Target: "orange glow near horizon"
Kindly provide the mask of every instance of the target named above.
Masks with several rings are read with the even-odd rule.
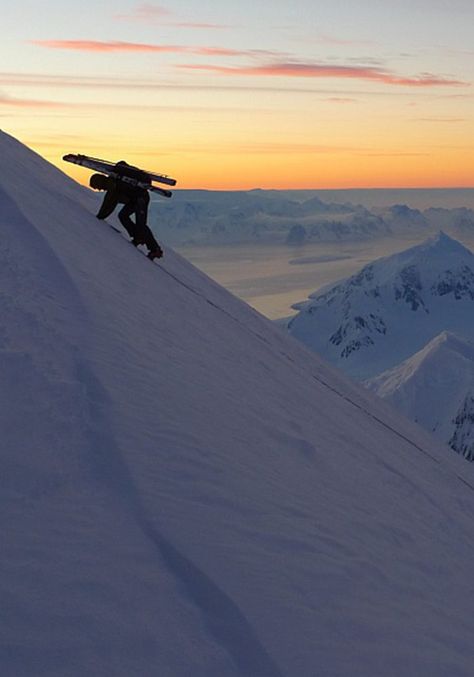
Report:
[[[127,157],[127,161],[138,166],[165,173],[177,178],[177,189],[234,190],[249,190],[257,188],[281,190],[317,189],[386,188],[472,188],[474,184],[472,169],[460,167],[456,157],[449,163],[444,162],[442,166],[433,166],[433,159],[426,159],[422,167],[418,162],[416,167],[410,166],[409,156],[397,166],[385,167],[380,163],[366,163],[362,158],[357,162],[347,163],[344,168],[345,174],[343,178],[341,165],[325,166],[318,172],[317,166],[309,173],[302,164],[295,163],[294,173],[289,176],[283,167],[291,168],[291,164],[284,160],[277,166],[262,165],[262,173],[256,168],[239,172],[239,167],[232,158],[216,167],[211,163],[208,167],[202,166],[199,171],[199,179],[194,175],[198,172],[184,166],[182,172],[178,166],[174,172],[168,167],[163,168],[154,161],[152,156],[143,163],[143,158]],[[56,152],[51,154],[38,147],[39,152],[62,171],[82,185],[87,186],[91,171],[65,162],[58,158]],[[228,165],[232,165],[236,173],[232,174]],[[120,154],[114,153],[114,160]],[[245,172],[245,179],[241,178]]]
[[[422,154],[398,153],[388,157],[383,154],[364,152],[360,154],[343,153],[277,153],[258,155],[231,152],[215,155],[193,157],[188,154],[178,153],[164,157],[148,154],[123,153],[113,147],[95,152],[92,143],[87,150],[93,155],[114,161],[124,159],[137,166],[170,175],[177,179],[177,189],[248,190],[256,188],[271,189],[338,189],[361,188],[468,188],[473,186],[474,170],[471,153],[456,150]],[[91,171],[63,161],[57,147],[50,148],[32,141],[29,145],[72,178],[83,185],[87,185]],[[64,152],[81,152],[75,147],[65,147]]]

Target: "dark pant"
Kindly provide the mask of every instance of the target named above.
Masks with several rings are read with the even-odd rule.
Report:
[[[152,232],[146,223],[147,219],[148,205],[149,199],[138,197],[127,202],[118,214],[118,218],[131,237],[137,241],[144,242],[150,251],[154,251],[159,248],[158,243],[154,237]],[[135,216],[135,222],[130,217],[133,213]]]

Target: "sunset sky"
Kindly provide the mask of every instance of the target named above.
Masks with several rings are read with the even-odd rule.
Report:
[[[124,159],[140,166],[177,177],[179,188],[233,188],[451,187],[474,186],[474,3],[470,0],[282,0],[219,0],[176,0],[172,3],[135,3],[122,0],[83,0],[79,3],[23,1],[2,6],[2,40],[0,44],[0,128],[20,139],[83,183],[90,173],[61,161],[63,153],[78,152],[114,160]]]

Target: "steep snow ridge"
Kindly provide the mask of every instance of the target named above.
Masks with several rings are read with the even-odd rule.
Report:
[[[474,344],[447,332],[443,332],[420,351],[399,365],[369,380],[364,384],[378,395],[388,401],[408,417],[416,421],[467,457],[471,456],[473,450],[466,444],[467,404],[472,397],[474,378]],[[463,426],[463,445],[454,446],[452,441],[459,438],[458,428]]]
[[[420,372],[420,369],[436,372],[437,361],[448,362],[454,357],[459,356],[467,366],[474,358],[474,344],[463,339],[450,332],[444,331],[427,344],[424,348],[406,361],[389,372],[393,377],[389,381],[385,379],[380,374],[369,382],[373,384],[384,381],[384,387],[377,394],[385,396],[391,393],[399,387],[399,385]],[[456,374],[456,381],[459,375],[459,374]]]
[[[1,314],[0,326],[2,469],[0,484],[2,540],[0,587],[3,615],[0,659],[4,675],[66,676],[281,677],[410,675],[470,675],[473,643],[472,586],[474,483],[469,466],[373,396],[328,367],[308,351],[169,250],[160,264],[153,264],[90,213],[97,202],[7,135],[0,134]],[[13,182],[8,174],[12,161],[20,169]]]
[[[474,255],[458,242],[441,232],[438,236],[405,251],[370,263],[353,276],[312,295],[309,301],[294,306],[301,312],[287,324],[291,334],[354,377],[360,379],[369,378],[397,364],[422,348],[429,341],[445,329],[474,339]]]

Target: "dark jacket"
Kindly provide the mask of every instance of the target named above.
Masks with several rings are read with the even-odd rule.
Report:
[[[128,204],[138,202],[140,198],[148,204],[149,200],[149,196],[147,190],[112,177],[107,177],[107,187],[103,202],[96,217],[103,220],[112,214],[118,204]]]

